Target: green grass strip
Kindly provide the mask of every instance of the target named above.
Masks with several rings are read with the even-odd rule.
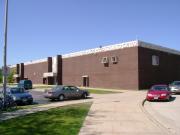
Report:
[[[33,114],[31,114],[24,116],[0,122],[0,135],[77,135],[79,132],[85,118],[88,113],[90,107],[92,103],[84,103],[82,104],[72,105],[64,107],[54,108],[56,109],[51,109],[47,111],[38,112]]]

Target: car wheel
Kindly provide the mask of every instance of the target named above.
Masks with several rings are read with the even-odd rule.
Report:
[[[82,98],[86,99],[87,97],[87,93],[83,93]]]
[[[63,101],[64,99],[64,95],[60,95],[59,97],[59,101]]]
[[[33,101],[29,101],[28,104],[31,105],[33,104]]]

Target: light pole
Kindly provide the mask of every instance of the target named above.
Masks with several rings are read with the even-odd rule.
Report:
[[[8,0],[5,0],[5,21],[4,26],[5,24],[4,29],[4,48],[3,52],[4,50],[3,56],[3,60],[4,64],[3,69],[4,67],[3,71],[4,69],[3,80],[3,88],[4,92],[3,90],[4,96],[3,94],[4,98],[4,106],[5,108],[6,97],[6,93],[7,79],[7,30],[8,26],[7,28],[8,24]]]

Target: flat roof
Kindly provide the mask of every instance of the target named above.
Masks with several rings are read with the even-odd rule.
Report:
[[[180,51],[179,51],[158,45],[151,43],[146,42],[138,40],[133,40],[135,41],[132,41],[116,44],[105,46],[100,47],[86,50],[82,51],[80,51],[72,53],[62,55],[62,58],[68,58],[80,56],[91,54],[95,54],[96,53],[109,51],[114,50],[129,48],[134,47],[142,47],[146,48],[160,51],[169,53],[173,54],[180,55]],[[32,61],[24,62],[24,65],[34,64],[44,62],[48,61],[47,60],[47,58],[43,59],[35,60]],[[10,67],[15,67],[15,65],[11,65]]]
[[[109,51],[114,50],[122,49],[127,48],[134,47],[138,46],[138,41],[136,40],[134,41],[126,42],[118,44],[110,45],[101,47],[101,46],[97,48],[90,49],[82,51],[71,53],[63,55],[62,54],[62,58],[66,58],[80,56],[89,54],[93,54],[96,53]]]
[[[155,44],[142,41],[138,40],[138,46],[146,48],[160,51],[173,54],[180,55],[180,51],[173,49],[168,48],[160,45]]]
[[[76,52],[63,55],[62,54],[62,58],[67,58],[79,56],[90,54],[101,52],[105,52],[108,51],[121,49],[133,47],[142,47],[155,50],[161,51],[173,54],[180,55],[180,51],[179,51],[158,45],[151,43],[146,42],[138,40],[133,41],[127,42],[126,42],[118,44],[111,45],[97,48],[85,50],[83,51]]]

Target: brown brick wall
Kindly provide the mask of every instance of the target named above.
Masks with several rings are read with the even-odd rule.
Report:
[[[149,88],[152,84],[168,84],[175,80],[180,80],[180,56],[178,55],[172,54],[165,52],[155,50],[142,47],[131,47],[133,48],[128,48],[110,51],[97,53],[74,57],[66,58],[61,59],[61,56],[59,56],[59,61],[58,66],[59,64],[58,75],[59,75],[58,80],[59,84],[66,84],[70,85],[83,86],[83,80],[82,76],[89,75],[89,87],[107,88],[122,89],[145,89]],[[34,64],[24,65],[24,77],[32,80],[34,84],[43,84],[43,73],[45,73],[52,70],[52,58],[49,58],[49,66],[47,62],[43,62]],[[152,55],[159,56],[160,62],[160,66],[152,66]],[[102,57],[109,57],[109,66],[105,67],[101,62]],[[113,55],[118,57],[118,64],[113,64],[110,59]]]
[[[62,67],[63,74],[62,72],[63,78],[63,84],[67,84],[81,86],[83,85],[83,80],[82,76],[84,75],[88,75],[89,77],[89,87],[109,88],[120,89],[138,89],[138,47],[134,47],[132,48],[128,48],[99,53],[69,58],[67,58],[63,59],[63,69]],[[113,65],[110,61],[109,67],[104,67],[104,66],[101,62],[101,58],[103,57],[107,57],[109,58],[113,56],[118,56],[118,63]]]
[[[24,65],[24,77],[29,79],[32,80],[33,84],[43,84],[43,73],[49,72],[48,71],[48,62],[43,62],[39,63],[26,65]]]
[[[156,84],[168,84],[173,81],[176,80],[180,80],[180,56],[164,52],[151,49],[143,48],[144,47],[139,47],[139,83],[140,89],[145,89],[150,87],[151,85]],[[160,65],[158,66],[153,66],[152,63],[152,55],[156,55],[159,56],[160,61]]]

